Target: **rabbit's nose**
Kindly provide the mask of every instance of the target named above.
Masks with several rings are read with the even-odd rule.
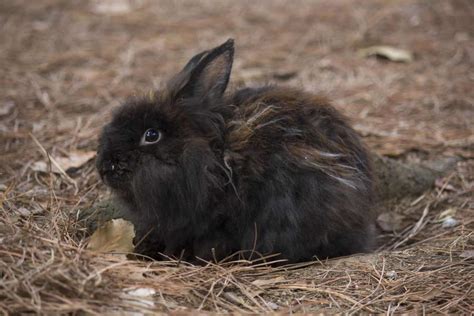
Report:
[[[117,174],[121,174],[127,171],[127,166],[125,163],[118,161],[119,162],[113,161],[109,161],[105,163],[103,167],[103,171],[104,173]]]
[[[105,162],[103,166],[102,171],[106,173],[113,172],[117,169],[117,167],[115,163],[108,161],[110,162]]]

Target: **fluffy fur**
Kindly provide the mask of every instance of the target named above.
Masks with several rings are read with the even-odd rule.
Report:
[[[100,175],[130,213],[136,228],[137,252],[154,258],[173,257],[193,261],[198,257],[207,260],[219,260],[238,252],[246,257],[276,253],[292,262],[346,255],[370,250],[373,241],[372,178],[368,155],[358,136],[344,117],[333,108],[326,99],[294,89],[271,86],[241,89],[229,94],[225,93],[231,70],[234,50],[233,41],[229,40],[222,45],[194,56],[179,74],[170,80],[167,88],[148,97],[131,99],[117,109],[112,120],[104,129],[100,139],[97,164]],[[161,131],[162,139],[155,144],[141,146],[140,141],[148,127]]]

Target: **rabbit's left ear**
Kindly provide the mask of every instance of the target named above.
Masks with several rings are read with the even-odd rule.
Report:
[[[180,73],[179,73],[169,82],[168,87],[174,96],[183,98],[192,97],[204,98],[207,97],[221,97],[227,88],[232,67],[234,51],[234,39],[230,39],[221,45],[215,48],[196,55],[189,61]]]

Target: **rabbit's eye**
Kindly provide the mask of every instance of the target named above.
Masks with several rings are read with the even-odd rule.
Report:
[[[150,128],[145,131],[141,140],[141,145],[147,145],[157,143],[161,138],[161,132],[156,129]]]

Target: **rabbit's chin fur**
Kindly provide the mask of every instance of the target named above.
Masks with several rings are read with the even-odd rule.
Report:
[[[112,120],[103,130],[98,151],[97,167],[102,178],[129,212],[136,229],[136,252],[156,259],[173,258],[199,262],[238,258],[254,259],[272,254],[280,254],[274,258],[295,262],[347,255],[370,250],[374,239],[374,216],[372,210],[373,189],[371,169],[368,154],[356,132],[348,125],[347,120],[323,98],[292,89],[271,86],[241,89],[225,95],[233,58],[233,40],[194,56],[182,70],[169,83],[166,89],[142,98],[131,99],[117,109]],[[143,143],[144,132],[152,127],[161,134],[159,141]]]

